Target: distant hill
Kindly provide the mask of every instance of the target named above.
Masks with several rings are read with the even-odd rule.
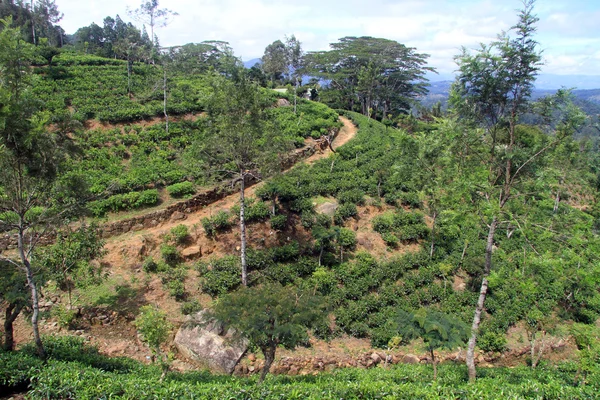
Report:
[[[262,63],[260,58],[255,58],[247,61],[245,61],[243,63],[245,68],[252,68],[254,65]]]
[[[572,91],[575,98],[575,104],[582,108],[587,114],[592,115],[600,114],[600,89],[577,89]],[[421,104],[427,107],[430,107],[438,102],[442,103],[444,109],[448,99],[450,87],[453,81],[448,80],[444,81],[430,82],[429,93],[421,99]],[[556,93],[556,89],[535,89],[532,97],[535,99]]]

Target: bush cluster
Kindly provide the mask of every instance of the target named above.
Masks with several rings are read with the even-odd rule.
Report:
[[[117,212],[123,210],[153,206],[159,202],[158,190],[154,189],[150,189],[140,192],[132,192],[124,194],[119,194],[111,196],[103,200],[97,200],[89,203],[88,206],[93,215],[98,217],[103,216],[108,212]]]
[[[182,197],[191,195],[195,193],[196,191],[194,184],[191,182],[185,181],[187,182],[176,183],[172,185],[167,186],[166,189],[170,196],[177,198],[181,198]]]

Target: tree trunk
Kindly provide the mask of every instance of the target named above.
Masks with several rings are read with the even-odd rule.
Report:
[[[433,348],[430,348],[430,352],[432,363],[434,375],[433,376],[433,380],[436,381],[437,379],[437,367],[434,352]]]
[[[469,381],[474,382],[476,378],[475,357],[475,349],[479,327],[481,319],[481,315],[483,310],[488,288],[488,282],[487,278],[490,273],[492,265],[492,257],[494,237],[497,224],[497,217],[494,216],[489,228],[485,253],[485,264],[480,293],[474,315],[471,331],[471,336],[468,345],[466,360],[466,364],[468,368]]]
[[[432,258],[434,253],[435,239],[435,231],[437,215],[437,211],[433,213],[433,218],[431,234],[430,256],[430,260]]]
[[[13,303],[8,305],[5,311],[4,332],[4,338],[3,349],[6,351],[10,351],[14,350],[14,339],[13,324],[22,309],[22,306]]]
[[[558,211],[560,200],[560,192],[561,191],[557,190],[555,198],[554,206],[553,211],[553,213],[556,213]]]
[[[297,112],[297,92],[299,84],[298,79],[299,78],[296,78],[294,94],[294,114],[298,113]]]
[[[32,33],[32,37],[33,43],[35,46],[36,42],[35,21],[34,1],[35,0],[31,0],[30,5],[31,3],[31,17]]]
[[[167,81],[166,70],[164,66],[163,67],[163,112],[165,117],[166,125],[166,132],[168,135],[169,131],[169,117],[167,111]]]
[[[29,260],[25,253],[24,245],[24,233],[22,228],[20,228],[18,234],[18,250],[21,261],[26,270],[27,284],[31,292],[32,310],[33,310],[31,320],[33,331],[34,341],[40,358],[44,359],[46,355],[45,351],[39,332],[38,320],[39,316],[39,300],[37,287],[35,282],[32,268]]]
[[[128,55],[127,65],[128,81],[128,96],[132,97],[131,96],[131,78],[132,62],[133,64],[132,59],[131,61]]]
[[[241,249],[241,260],[242,278],[242,282],[243,286],[247,286],[247,272],[246,249],[246,237],[245,214],[245,199],[244,195],[245,185],[245,175],[242,170],[240,173],[241,180],[240,197],[240,227]]]
[[[259,384],[263,382],[271,367],[275,358],[276,346],[275,344],[271,344],[270,346],[262,348],[261,349],[265,358],[265,362],[258,382]]]

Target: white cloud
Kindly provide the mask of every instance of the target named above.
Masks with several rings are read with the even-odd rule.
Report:
[[[480,42],[490,42],[503,30],[507,30],[518,21],[515,10],[522,6],[519,0],[498,1],[494,0],[372,0],[368,3],[363,0],[307,0],[295,3],[276,0],[163,0],[161,5],[180,13],[170,25],[157,31],[163,45],[173,45],[212,39],[229,41],[237,55],[246,59],[260,57],[268,44],[293,33],[303,42],[304,50],[326,50],[329,44],[345,36],[367,36],[383,37],[401,42],[422,52],[431,54],[430,64],[443,72],[453,71],[455,67],[452,59],[461,46],[476,48]],[[540,17],[538,39],[548,62],[545,71],[600,74],[600,60],[594,56],[600,44],[596,38],[600,38],[600,4],[587,0],[572,0],[568,3],[556,0],[544,0],[535,5]],[[55,0],[65,16],[61,26],[71,34],[79,27],[88,25],[93,21],[101,25],[104,17],[119,14],[127,21],[126,7],[136,8],[142,0],[94,0],[84,2],[80,0]]]

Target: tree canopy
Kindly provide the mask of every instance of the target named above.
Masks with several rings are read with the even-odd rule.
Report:
[[[403,111],[407,111],[416,97],[427,92],[425,75],[427,71],[435,71],[426,65],[429,55],[416,52],[416,48],[411,48],[392,40],[369,37],[343,37],[339,42],[330,44],[330,51],[309,52],[305,57],[306,70],[308,74],[324,79],[331,92],[329,95],[333,103],[349,110],[357,109],[364,115],[377,116],[381,119],[387,118],[388,113],[395,115]]]

